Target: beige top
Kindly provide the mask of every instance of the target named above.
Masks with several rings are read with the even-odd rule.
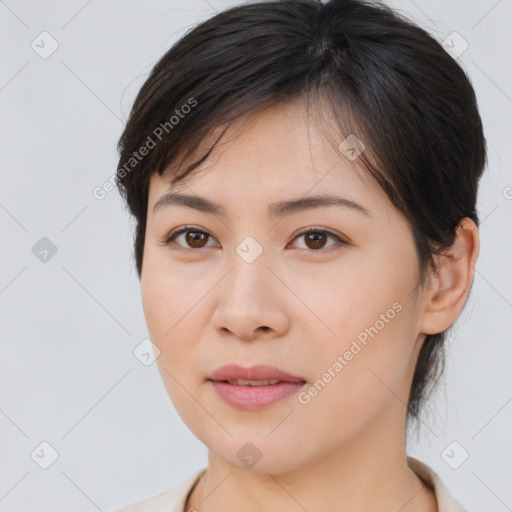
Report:
[[[114,512],[184,512],[185,503],[188,495],[196,483],[206,470],[206,468],[202,468],[188,477],[181,483],[170,490],[164,492],[144,501],[133,503]],[[429,466],[418,460],[412,457],[407,457],[409,467],[422,479],[425,484],[433,489],[437,500],[439,512],[468,512],[450,493],[442,481]]]

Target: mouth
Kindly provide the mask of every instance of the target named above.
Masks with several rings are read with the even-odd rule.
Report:
[[[222,382],[238,386],[247,386],[256,387],[274,385],[278,384],[286,381],[281,381],[277,379],[255,380],[236,379],[232,380],[217,381]]]
[[[216,370],[208,380],[222,399],[232,407],[243,410],[255,410],[268,407],[297,393],[307,383],[304,378],[292,375],[272,366],[261,365],[245,368],[231,363]]]
[[[285,371],[273,366],[263,365],[256,365],[248,368],[232,363],[220,367],[209,376],[208,380],[221,382],[223,381],[231,383],[235,385],[255,385],[253,386],[275,384],[281,382],[287,382],[291,383],[306,382],[303,377],[293,375]]]

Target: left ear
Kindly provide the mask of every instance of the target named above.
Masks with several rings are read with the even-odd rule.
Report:
[[[473,281],[475,266],[479,253],[479,237],[478,228],[472,219],[465,217],[459,223],[456,230],[456,237],[451,247],[435,258],[438,271],[436,276],[432,273],[430,281],[431,285],[425,297],[424,310],[420,322],[420,332],[426,334],[435,334],[447,330],[455,321],[465,304]]]

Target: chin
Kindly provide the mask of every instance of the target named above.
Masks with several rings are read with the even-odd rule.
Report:
[[[226,463],[236,468],[262,474],[270,473],[275,474],[289,472],[306,463],[304,451],[298,451],[295,444],[286,445],[286,438],[282,436],[277,436],[273,439],[267,438],[269,430],[262,434],[251,435],[249,429],[245,428],[243,434],[229,438],[225,438],[223,443],[219,443],[219,438],[209,439],[200,439],[216,457],[220,457]]]

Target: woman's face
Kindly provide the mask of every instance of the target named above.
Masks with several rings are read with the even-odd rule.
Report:
[[[358,159],[349,152],[336,151],[307,119],[302,104],[295,102],[264,111],[241,130],[229,131],[190,181],[172,186],[172,193],[199,197],[222,206],[222,215],[169,201],[154,211],[155,203],[168,192],[172,174],[152,175],[141,281],[143,307],[150,337],[160,351],[157,363],[170,398],[189,429],[219,457],[237,467],[250,467],[243,457],[247,454],[260,457],[253,470],[279,472],[313,463],[338,450],[346,451],[359,441],[378,443],[386,438],[386,429],[393,429],[402,444],[406,405],[416,358],[423,336],[421,329],[422,303],[417,294],[418,265],[410,226],[380,188],[365,173],[357,169]],[[258,364],[273,366],[307,381],[284,399],[251,409],[226,402],[209,379],[215,370],[230,362],[247,368]],[[328,195],[348,199],[362,208],[339,204],[294,208],[269,208],[278,203]],[[165,245],[170,232],[186,225],[190,228]],[[304,231],[313,227],[316,231],[308,236]]]

